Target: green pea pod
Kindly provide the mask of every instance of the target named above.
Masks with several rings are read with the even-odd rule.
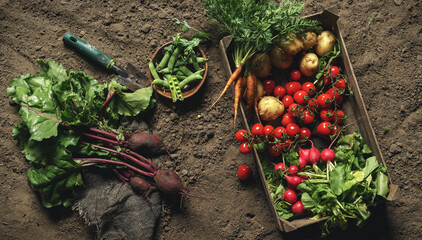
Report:
[[[182,81],[187,78],[185,75],[176,75],[178,74],[175,75],[178,80],[181,81]]]
[[[172,97],[173,102],[175,102],[178,100],[183,101],[183,94],[180,87],[179,86],[179,82],[175,76],[171,75],[166,75],[167,81],[168,81],[170,85],[170,89]]]
[[[167,65],[171,56],[172,56],[173,51],[172,50],[173,46],[171,45],[170,45],[165,53],[158,66],[157,69],[158,70],[165,68]]]
[[[157,80],[161,80],[157,72],[153,62],[151,60],[149,63],[149,67],[151,75],[152,75],[153,79]]]
[[[199,71],[201,69],[199,65],[197,60],[197,56],[194,54],[192,54],[190,58],[192,59],[192,64],[195,70],[195,71]]]
[[[150,84],[155,85],[161,88],[170,88],[170,85],[168,81],[165,81],[160,79],[156,79]]]
[[[167,66],[170,71],[171,72],[172,72],[177,59],[178,58],[181,51],[181,47],[179,46],[180,47],[176,47],[176,48],[172,54],[168,62],[168,65]]]
[[[193,74],[187,77],[178,84],[180,85],[178,85],[180,89],[181,89],[187,85],[188,84],[201,79],[203,78],[203,76],[199,74]]]
[[[186,66],[181,66],[179,67],[180,71],[181,71],[185,74],[183,75],[189,76],[193,74],[193,72],[189,70]]]

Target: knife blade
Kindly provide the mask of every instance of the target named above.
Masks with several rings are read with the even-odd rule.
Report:
[[[134,80],[126,69],[116,65],[114,59],[113,59],[104,53],[88,43],[68,32],[63,36],[63,40],[66,45],[74,49],[79,53],[86,57],[87,59],[105,69],[113,71],[114,73],[118,75],[118,79],[116,81],[125,86],[132,91],[135,91],[146,86]],[[147,83],[148,78],[146,75],[137,69],[132,64],[128,63],[131,68],[131,71],[137,73],[132,75],[133,77]]]

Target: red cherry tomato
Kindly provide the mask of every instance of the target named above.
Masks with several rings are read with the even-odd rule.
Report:
[[[244,142],[239,146],[239,151],[243,154],[249,154],[252,150],[252,148],[248,143]]]
[[[308,110],[304,110],[302,116],[302,123],[307,124],[309,124],[313,122],[315,117],[315,114],[312,112]]]
[[[315,111],[317,108],[317,103],[316,99],[312,98],[307,101],[308,106],[311,111]]]
[[[321,117],[322,121],[327,122],[331,122],[333,118],[333,114],[334,112],[333,110],[329,108],[325,108],[320,111],[320,119]]]
[[[346,86],[346,81],[343,79],[339,79],[335,84],[334,86],[338,88],[339,89],[346,89],[347,85]]]
[[[270,155],[275,157],[281,155],[282,151],[282,149],[283,149],[281,145],[277,143],[276,143],[272,145],[271,144],[268,150]]]
[[[239,166],[237,174],[239,180],[244,181],[250,178],[250,177],[252,173],[252,171],[250,167],[246,165],[242,165],[240,166]]]
[[[288,82],[285,87],[286,89],[286,93],[289,95],[293,96],[295,92],[299,91],[300,89],[301,91],[301,87],[302,87],[300,83],[295,81],[290,81],[292,82]]]
[[[264,127],[264,134],[265,136],[269,136],[273,137],[274,135],[274,127],[271,125],[267,125],[265,126]]]
[[[331,104],[331,95],[324,93],[318,96],[316,101],[319,108],[328,108]]]
[[[281,122],[282,126],[286,127],[289,123],[296,123],[296,119],[291,114],[287,113],[285,113],[282,118]]]
[[[331,99],[338,98],[341,96],[339,92],[339,89],[337,88],[331,88],[327,90],[326,94],[329,94],[331,97]]]
[[[247,131],[245,129],[241,129],[237,131],[235,135],[235,139],[239,142],[242,143],[247,141],[247,140],[246,136],[248,135]]]
[[[273,91],[273,94],[274,96],[280,98],[278,99],[282,99],[286,94],[286,89],[282,86],[278,85],[277,87],[276,85]]]
[[[257,123],[253,125],[251,129],[251,132],[253,136],[263,136],[264,134],[264,127],[261,123]]]
[[[272,80],[264,80],[262,83],[265,93],[265,95],[272,95],[275,88],[275,82]]]
[[[294,103],[294,100],[292,96],[290,95],[286,95],[282,98],[282,102],[285,108],[287,108],[292,104]]]
[[[296,134],[297,134],[301,131],[300,130],[299,126],[295,123],[289,123],[286,127],[286,133],[292,138],[294,138]]]
[[[330,69],[330,73],[333,78],[333,79],[337,77],[338,74],[340,74],[340,69],[336,66],[332,66]]]
[[[301,72],[299,70],[295,69],[291,71],[290,74],[290,79],[293,81],[299,81],[301,78]]]
[[[283,139],[286,137],[283,135],[287,134],[286,131],[287,130],[283,127],[280,126],[274,129],[274,137],[281,140],[282,139]]]
[[[294,103],[290,105],[288,109],[288,113],[293,116],[295,117],[300,115],[302,113],[303,109],[301,106],[295,103]]]
[[[317,126],[317,130],[318,134],[323,135],[330,135],[331,131],[330,127],[331,125],[331,123],[329,122],[322,122]]]
[[[303,105],[306,101],[308,99],[308,95],[305,90],[301,90],[297,91],[294,95],[294,98],[295,102],[301,105]]]
[[[338,133],[342,130],[341,129],[339,125],[333,125],[331,130],[330,135],[333,135]]]
[[[306,92],[309,96],[313,96],[315,93],[316,89],[315,85],[311,82],[305,82],[302,86],[302,90]]]
[[[343,96],[341,95],[339,96],[337,96],[339,97],[335,99],[336,104],[340,105],[343,101]]]
[[[292,140],[288,139],[286,139],[284,143],[280,146],[282,146],[282,149],[289,149],[291,146]]]
[[[337,66],[333,66],[329,69],[328,69],[326,74],[324,75],[323,80],[323,84],[326,85],[330,85],[333,79],[336,79],[336,76],[341,73],[340,72],[339,68]]]
[[[337,122],[338,123],[342,123],[344,118],[345,118],[345,115],[343,111],[339,109],[335,111],[333,115],[333,121]]]
[[[301,129],[300,127],[299,138],[301,139],[310,138],[312,134],[310,129],[306,127],[302,127]]]

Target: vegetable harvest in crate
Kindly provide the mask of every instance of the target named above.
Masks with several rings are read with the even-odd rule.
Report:
[[[234,119],[236,125],[237,109],[243,96],[246,109],[247,124],[250,128],[250,133],[245,129],[238,130],[235,134],[235,139],[240,143],[239,152],[246,155],[256,149],[263,168],[266,184],[269,188],[270,197],[278,216],[288,221],[303,218],[314,220],[321,220],[322,236],[327,236],[336,226],[345,229],[351,221],[360,227],[370,215],[370,208],[385,198],[389,192],[387,170],[375,157],[358,130],[350,131],[350,125],[357,122],[347,122],[348,117],[343,110],[343,103],[354,93],[342,69],[341,48],[338,39],[330,29],[324,29],[319,21],[299,17],[304,7],[303,2],[289,1],[282,1],[278,4],[268,1],[231,0],[227,1],[211,0],[204,0],[207,13],[225,27],[232,36],[230,52],[233,73],[215,104],[233,83],[234,85]],[[256,117],[251,114],[254,109]]]
[[[119,126],[119,116],[134,116],[147,112],[153,107],[155,100],[152,96],[153,91],[151,86],[140,89],[134,92],[127,92],[125,88],[114,80],[101,85],[93,78],[82,72],[76,72],[67,70],[59,63],[52,61],[46,62],[38,60],[40,75],[25,74],[12,80],[7,90],[13,101],[19,105],[19,114],[23,123],[15,126],[13,133],[14,138],[23,146],[23,152],[31,166],[27,173],[27,177],[32,188],[40,194],[43,205],[47,208],[58,206],[70,207],[75,200],[77,187],[83,187],[83,181],[81,173],[82,168],[98,167],[112,169],[121,180],[130,184],[134,189],[147,194],[154,189],[146,178],[151,178],[159,190],[163,193],[171,195],[182,194],[184,197],[187,193],[178,175],[173,171],[159,168],[143,155],[147,154],[161,154],[165,149],[163,142],[158,137],[148,133],[132,133]]]

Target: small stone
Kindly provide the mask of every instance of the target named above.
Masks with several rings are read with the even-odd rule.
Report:
[[[398,6],[400,6],[402,4],[403,0],[394,0],[394,3]]]
[[[167,232],[171,230],[171,228],[167,226],[163,229]]]
[[[145,33],[148,33],[150,30],[152,26],[150,23],[145,23],[147,24],[144,24],[140,30]]]
[[[36,47],[35,45],[35,50],[38,51],[40,51],[42,48],[42,46],[38,45]]]
[[[184,176],[188,174],[188,171],[185,169],[184,168],[181,172],[182,175]]]
[[[390,148],[390,153],[395,154],[399,153],[403,150],[396,144],[392,144]]]

